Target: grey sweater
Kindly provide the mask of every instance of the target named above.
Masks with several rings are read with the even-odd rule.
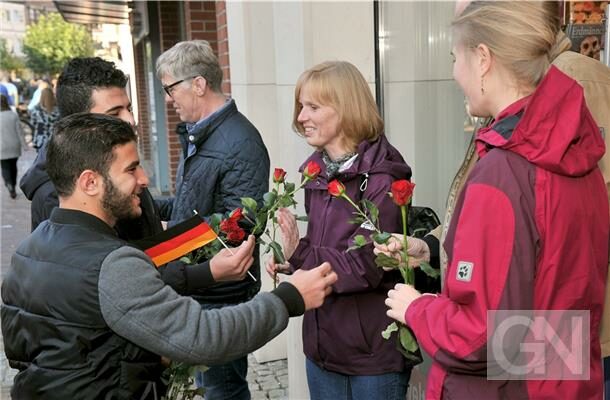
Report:
[[[99,299],[103,317],[111,329],[121,336],[152,352],[173,360],[194,364],[212,365],[226,362],[249,353],[262,346],[281,332],[287,325],[289,316],[303,313],[303,301],[291,284],[280,285],[273,293],[261,293],[249,302],[216,310],[202,311],[201,305],[191,298],[179,296],[171,287],[165,285],[145,254],[139,250],[125,246],[110,253],[103,262],[99,277]],[[295,309],[295,291],[297,305]]]

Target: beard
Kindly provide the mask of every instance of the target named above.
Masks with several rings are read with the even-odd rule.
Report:
[[[108,214],[117,220],[126,219],[131,219],[139,217],[141,214],[141,208],[133,205],[133,200],[132,196],[121,193],[115,185],[111,181],[110,177],[105,177],[105,191],[102,200],[102,206]]]

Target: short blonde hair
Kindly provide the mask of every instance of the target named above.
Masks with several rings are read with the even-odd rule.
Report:
[[[530,86],[536,86],[546,73],[553,59],[561,52],[566,50],[565,36],[561,33],[559,23],[559,3],[555,1],[472,1],[452,23],[455,42],[466,47],[474,48],[481,44],[485,44],[503,66],[513,73],[518,83]]]
[[[332,107],[338,113],[339,119],[339,125],[349,145],[355,149],[362,140],[375,141],[383,132],[383,122],[372,94],[364,78],[358,69],[349,62],[341,61],[328,61],[317,65],[303,72],[297,82],[295,90],[293,125],[293,129],[303,137],[305,128],[297,121],[302,108],[300,101],[301,90],[306,86],[316,101],[323,105]]]

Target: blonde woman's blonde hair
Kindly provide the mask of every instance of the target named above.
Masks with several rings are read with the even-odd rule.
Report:
[[[51,89],[47,87],[42,90],[40,97],[40,104],[41,106],[46,112],[51,113],[54,109],[56,105],[56,100],[54,95],[52,89]]]
[[[536,87],[546,73],[552,62],[559,54],[569,48],[570,42],[560,29],[559,1],[472,1],[452,23],[454,38],[456,44],[475,49],[480,44],[485,44],[502,65],[514,74],[519,84]]]
[[[348,144],[354,151],[359,143],[365,140],[374,141],[383,133],[383,122],[370,89],[360,71],[351,63],[343,61],[328,61],[317,65],[303,72],[297,82],[295,90],[293,124],[293,129],[302,136],[304,135],[304,126],[298,122],[298,117],[302,109],[300,98],[301,92],[305,86],[313,98],[322,105],[332,107],[337,113],[339,117],[339,128],[343,133]]]

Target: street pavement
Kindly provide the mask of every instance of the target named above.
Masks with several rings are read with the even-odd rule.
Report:
[[[16,199],[11,199],[3,184],[0,187],[0,204],[1,208],[0,229],[1,258],[0,271],[0,281],[6,272],[10,264],[10,259],[19,244],[30,232],[31,225],[30,220],[30,203],[19,189],[17,191],[18,195]],[[285,359],[261,364],[257,363],[254,357],[250,354],[248,380],[253,400],[278,399],[288,399],[288,374],[287,363]],[[0,331],[0,400],[10,400],[10,389],[16,370],[11,369],[5,356],[2,338]],[[35,150],[27,150],[18,161],[19,179],[32,163],[36,156]]]

